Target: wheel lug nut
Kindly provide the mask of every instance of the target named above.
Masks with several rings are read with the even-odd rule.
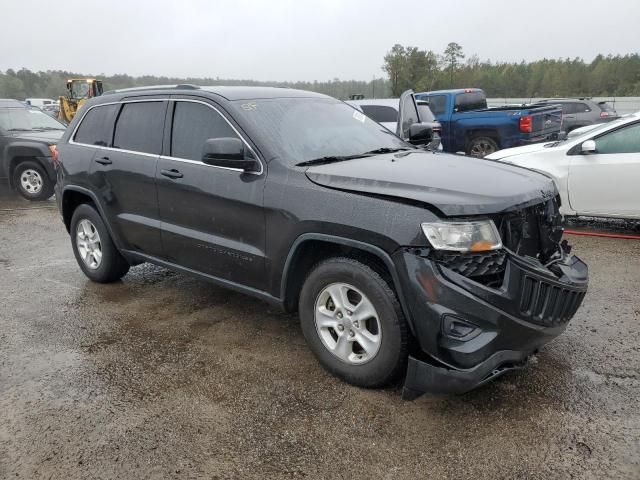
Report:
[[[349,337],[353,337],[354,335],[354,333],[351,329],[349,332]]]
[[[348,310],[347,309],[346,314],[350,316],[351,314],[352,316],[352,312]]]
[[[337,315],[338,318],[343,318],[343,314],[340,312],[338,312]]]
[[[344,330],[344,326],[341,324],[340,323],[337,327],[337,328],[339,331],[343,331]]]
[[[353,324],[355,328],[359,328],[359,322],[357,321],[356,320]]]

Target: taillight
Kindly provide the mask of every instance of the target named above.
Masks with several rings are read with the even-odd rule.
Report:
[[[49,145],[49,149],[52,155],[54,164],[56,167],[59,163],[59,157],[56,145]]]
[[[609,116],[609,112],[605,111],[601,111],[600,116],[602,118],[608,117]]]
[[[532,116],[528,115],[521,117],[519,121],[519,127],[521,132],[527,133],[531,133],[533,130],[533,121]]]

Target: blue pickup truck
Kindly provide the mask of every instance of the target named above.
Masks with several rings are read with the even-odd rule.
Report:
[[[426,100],[437,121],[442,124],[441,140],[444,152],[464,152],[468,155],[483,157],[501,149],[529,144],[556,138],[561,131],[562,119],[562,107],[555,105],[527,105],[517,108],[510,106],[488,108],[485,92],[481,89],[470,88],[417,93],[413,96],[418,100]]]

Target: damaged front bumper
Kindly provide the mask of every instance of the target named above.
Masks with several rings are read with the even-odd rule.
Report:
[[[503,252],[500,280],[482,283],[473,277],[468,277],[444,263],[436,261],[422,249],[408,248],[396,252],[394,260],[402,266],[400,280],[413,331],[420,348],[410,356],[403,394],[404,398],[411,399],[423,393],[464,393],[485,383],[510,370],[523,367],[532,353],[563,332],[583,300],[588,285],[588,270],[586,265],[575,256],[569,256],[554,266],[555,273],[533,260],[518,256],[507,251]],[[491,267],[481,258],[472,257],[471,264],[491,272]],[[492,257],[488,263],[499,261]]]

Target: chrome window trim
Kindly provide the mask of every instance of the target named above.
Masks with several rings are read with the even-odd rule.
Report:
[[[74,145],[100,149],[110,151],[127,153],[145,156],[160,159],[171,160],[225,170],[261,176],[264,172],[264,165],[262,160],[244,137],[238,130],[226,117],[218,108],[204,101],[192,99],[170,98],[148,98],[150,99],[124,100],[103,103],[91,106],[85,111],[75,127],[69,138],[68,143]],[[149,153],[96,145],[92,145],[74,141],[75,136],[87,113],[96,107],[129,103],[156,102],[166,102],[185,102],[202,104],[212,109],[222,117],[251,152],[261,166],[258,172],[248,172],[243,169],[210,165],[200,161],[156,154]]]

